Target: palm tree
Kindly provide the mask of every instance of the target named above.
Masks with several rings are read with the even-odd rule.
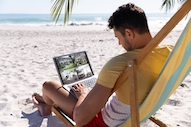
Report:
[[[75,3],[78,3],[78,0],[51,0],[53,3],[51,10],[51,14],[56,24],[58,20],[62,11],[64,4],[65,6],[64,20],[64,24],[66,24],[69,19],[72,12],[73,7]],[[164,6],[166,8],[166,12],[172,9],[177,1],[178,4],[182,4],[187,0],[163,0],[161,7],[161,10]]]

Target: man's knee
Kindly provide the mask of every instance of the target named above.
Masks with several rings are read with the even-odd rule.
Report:
[[[43,90],[54,90],[52,89],[56,88],[57,84],[55,82],[51,81],[45,81],[42,86],[43,88]]]

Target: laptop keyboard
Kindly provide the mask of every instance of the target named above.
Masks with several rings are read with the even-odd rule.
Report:
[[[93,88],[96,83],[97,79],[98,78],[92,78],[88,80],[80,81],[79,83],[83,84],[87,87],[89,88]]]

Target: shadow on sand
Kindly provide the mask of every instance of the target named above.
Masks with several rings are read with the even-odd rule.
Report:
[[[28,127],[66,127],[61,120],[54,115],[51,115],[44,117],[41,116],[38,110],[36,111],[28,114],[22,111],[21,114],[24,115],[20,118],[24,119],[28,119]]]

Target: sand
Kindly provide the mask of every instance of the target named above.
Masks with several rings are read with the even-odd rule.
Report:
[[[54,115],[45,117],[41,117],[37,109],[33,107],[33,104],[31,100],[31,95],[35,92],[42,93],[41,90],[42,83],[47,80],[54,80],[59,82],[59,80],[52,58],[63,54],[85,50],[87,52],[95,74],[99,74],[99,72],[105,63],[112,57],[125,52],[125,50],[119,45],[117,40],[114,36],[112,31],[107,31],[106,26],[93,26],[69,26],[65,27],[61,26],[0,26],[0,99],[0,126],[7,127],[62,127],[66,126]],[[191,127],[191,87],[190,88],[191,80],[191,73],[187,77],[167,102],[156,114],[157,118],[163,121],[170,127],[174,127],[178,126],[183,127]],[[172,31],[167,37],[162,44],[174,44],[178,38],[181,32],[183,27],[181,26]],[[156,127],[149,121],[147,121],[141,125],[147,127]],[[153,36],[158,32],[159,28],[152,28],[151,32]]]

